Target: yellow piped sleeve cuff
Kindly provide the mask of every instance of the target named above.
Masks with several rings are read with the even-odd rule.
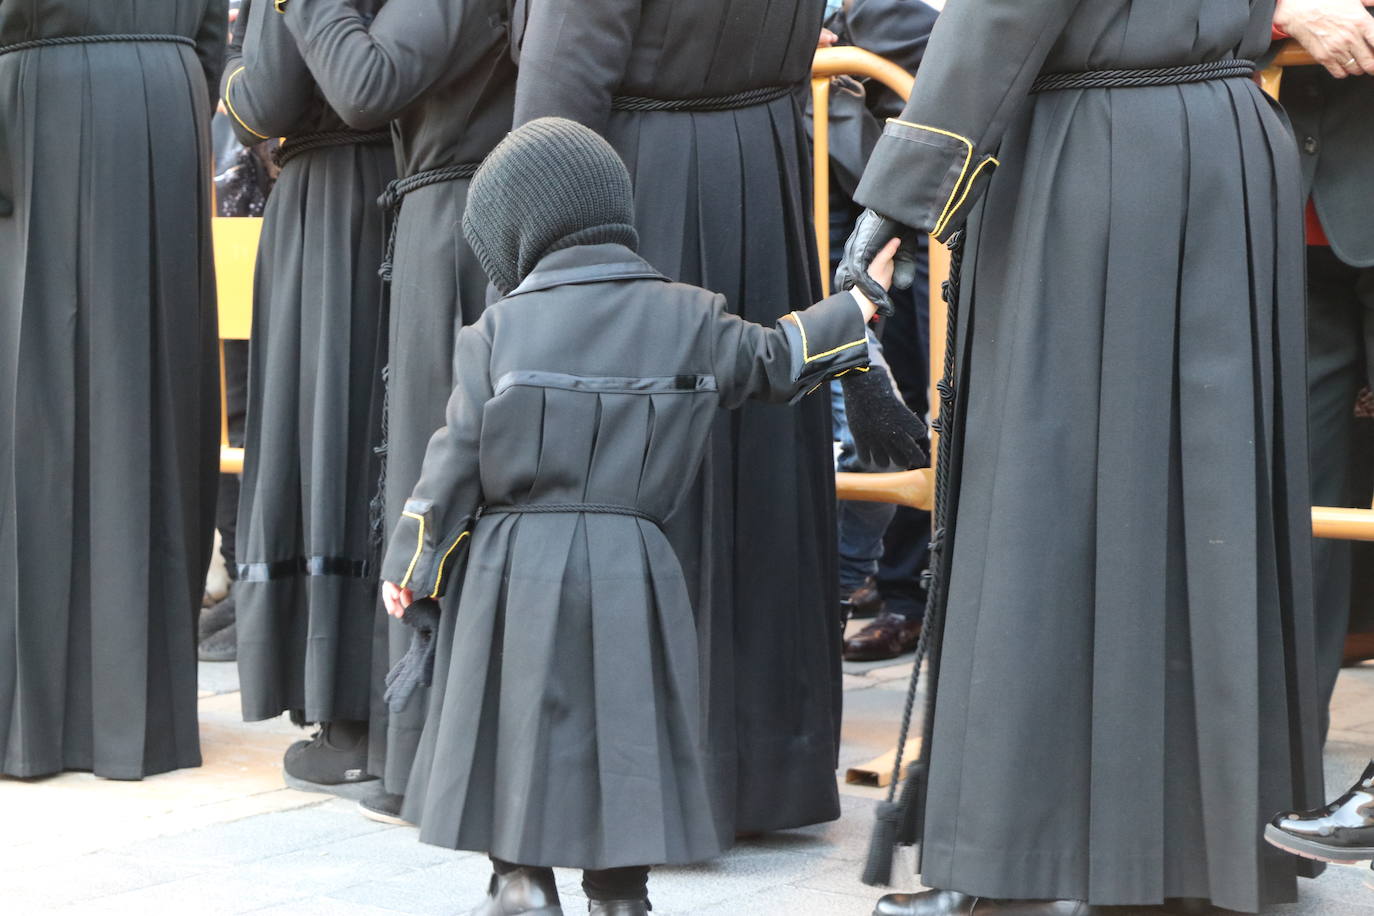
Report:
[[[380,578],[412,590],[417,597],[440,598],[446,592],[466,551],[471,534],[471,518],[464,518],[461,524],[445,531],[440,529],[439,521],[432,500],[413,498],[407,501],[393,533],[380,570]]]

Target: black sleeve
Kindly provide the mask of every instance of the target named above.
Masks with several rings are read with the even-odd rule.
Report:
[[[910,227],[927,231],[942,240],[963,224],[971,207],[981,196],[997,163],[995,152],[1008,125],[1027,100],[1029,88],[1081,0],[961,0],[946,7],[935,24],[913,92],[900,118],[890,119],[874,151],[854,199],[860,204]]]
[[[207,0],[195,38],[196,52],[205,76],[211,110],[215,107],[229,29],[228,12],[228,0]]]
[[[521,23],[522,36],[517,57],[519,65],[514,123],[517,127],[539,117],[556,116],[573,119],[604,134],[614,93],[624,77],[641,15],[642,0],[524,0],[516,6],[515,16]]]
[[[236,135],[248,147],[268,138],[283,136],[295,130],[307,112],[313,93],[313,79],[280,15],[276,13],[270,0],[244,0],[225,60],[225,74],[221,95]]]
[[[286,5],[285,20],[330,106],[354,129],[368,130],[384,127],[445,74],[467,70],[505,38],[505,6],[503,0],[389,0],[369,24],[352,0],[294,0]]]

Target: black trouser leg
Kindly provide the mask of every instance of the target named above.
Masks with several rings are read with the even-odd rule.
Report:
[[[582,884],[584,893],[589,899],[598,901],[621,900],[641,900],[647,898],[647,882],[650,870],[650,866],[639,866],[597,870],[584,870]]]
[[[1366,353],[1365,304],[1361,302],[1361,286],[1372,308],[1374,301],[1367,272],[1342,264],[1328,248],[1315,246],[1308,248],[1308,366],[1311,491],[1313,505],[1342,506],[1350,501],[1350,460],[1353,444],[1355,399],[1367,376]],[[1340,668],[1350,611],[1352,562],[1351,543],[1342,540],[1316,539],[1313,547],[1315,615],[1319,688],[1325,701],[1329,702]]]

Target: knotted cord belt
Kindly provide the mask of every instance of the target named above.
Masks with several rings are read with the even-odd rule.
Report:
[[[273,162],[281,169],[290,161],[298,156],[315,150],[340,146],[389,144],[391,140],[390,130],[362,131],[343,129],[304,133],[286,138],[272,153]]]
[[[961,229],[948,240],[950,255],[949,275],[942,288],[942,296],[947,305],[947,328],[942,379],[937,384],[941,408],[930,429],[941,434],[935,469],[935,502],[929,546],[929,567],[922,579],[927,588],[927,601],[902,716],[892,776],[885,802],[880,804],[862,880],[868,885],[886,885],[890,880],[894,847],[899,843],[914,843],[924,808],[924,789],[932,740],[941,650],[941,633],[947,605],[950,552],[949,524],[954,515],[950,478],[953,468],[954,438],[957,420],[958,334],[964,233]],[[929,657],[922,729],[923,739],[917,760],[904,772],[904,753],[918,695],[922,664]],[[899,800],[897,788],[905,780]]]
[[[637,508],[610,504],[587,503],[577,504],[539,504],[520,504],[500,505],[483,507],[479,513],[479,517],[508,514],[598,514],[627,516],[641,519],[662,528],[664,523],[656,517]]]
[[[1138,69],[1096,70],[1045,74],[1037,77],[1029,92],[1034,93],[1072,89],[1123,88],[1173,85],[1251,76],[1257,67],[1253,61],[1235,58],[1171,67]]]
[[[431,185],[456,180],[473,178],[481,163],[462,163],[456,165],[424,170],[390,182],[378,201],[389,218],[390,226],[384,257],[379,274],[385,282],[390,283],[396,235],[400,212],[405,197],[412,192]]]
[[[678,99],[665,99],[636,96],[617,96],[613,98],[611,108],[615,111],[632,111],[643,112],[658,111],[681,112],[708,112],[740,109],[771,102],[789,95],[794,90],[793,86],[775,86],[752,89],[726,95]]]
[[[167,34],[109,34],[103,35],[62,36],[37,39],[0,46],[0,56],[11,53],[43,47],[90,44],[131,42],[138,43],[155,43],[159,42],[183,44],[195,49],[196,45],[194,40],[186,36]]]

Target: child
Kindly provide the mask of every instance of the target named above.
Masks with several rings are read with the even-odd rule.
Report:
[[[472,182],[462,230],[503,298],[457,336],[454,393],[381,567],[387,611],[397,617],[416,598],[440,598],[461,577],[460,597],[439,620],[435,685],[405,808],[426,843],[490,853],[496,872],[480,916],[562,913],[550,866],[581,867],[593,915],[634,916],[646,913],[648,865],[692,863],[716,855],[728,841],[713,827],[699,729],[697,638],[682,569],[660,526],[695,477],[717,406],[736,407],[750,397],[794,402],[835,374],[866,365],[865,326],[875,309],[861,294],[841,293],[766,330],[728,313],[722,296],[670,282],[637,255],[630,178],[613,149],[593,131],[571,121],[546,117],[516,130],[492,152]],[[895,242],[873,266],[873,278],[887,286]]]

